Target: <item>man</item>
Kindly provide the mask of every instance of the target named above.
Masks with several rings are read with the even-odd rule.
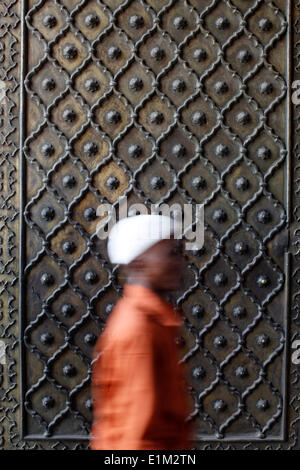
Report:
[[[171,304],[163,299],[164,292],[180,288],[181,275],[184,261],[177,249],[179,241],[173,238],[172,219],[158,215],[140,215],[122,219],[111,230],[108,242],[108,253],[111,261],[125,266],[127,278],[123,292],[124,296],[116,305],[111,313],[105,329],[95,347],[95,361],[93,365],[92,390],[94,417],[90,447],[95,450],[164,449],[190,449],[191,426],[186,419],[191,408],[190,400],[184,380],[184,372],[177,353],[175,341],[177,330],[181,323]]]

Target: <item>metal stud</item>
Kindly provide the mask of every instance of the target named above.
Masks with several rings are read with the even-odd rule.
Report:
[[[83,214],[84,218],[88,221],[92,221],[96,219],[96,211],[95,209],[90,207],[85,209]]]
[[[263,223],[261,224],[266,224],[272,221],[272,216],[270,212],[267,210],[263,209],[257,212],[257,218],[258,222]]]
[[[114,176],[110,176],[106,181],[106,183],[105,184],[108,189],[113,190],[114,190],[118,188],[120,183],[118,178]]]
[[[89,284],[94,284],[98,282],[99,278],[96,272],[92,271],[87,271],[85,275],[85,281]]]
[[[159,125],[160,124],[164,121],[164,116],[162,112],[156,111],[154,111],[150,114],[149,119],[150,123],[153,124]]]
[[[128,153],[129,157],[134,158],[138,158],[142,155],[143,151],[142,147],[140,145],[136,144],[131,144],[128,149]]]
[[[52,78],[45,78],[42,82],[41,87],[46,91],[53,91],[56,87],[56,83],[54,79]]]
[[[54,219],[55,215],[55,210],[51,207],[44,207],[41,211],[40,216],[41,214],[41,218],[48,222]]]
[[[116,46],[111,46],[107,51],[108,56],[111,60],[115,60],[119,59],[122,54],[122,52],[120,48]]]
[[[257,339],[257,341],[256,339],[258,345],[263,348],[267,346],[270,342],[270,338],[265,334],[260,335]]]
[[[97,338],[94,334],[90,333],[89,333],[84,336],[84,341],[87,345],[92,346],[96,343]]]
[[[260,93],[263,94],[267,95],[271,94],[274,90],[274,87],[272,83],[268,82],[264,81],[266,82],[261,83],[260,88]]]
[[[216,275],[215,273],[214,280],[215,284],[219,287],[226,285],[228,280],[226,275],[223,273],[217,273]]]
[[[184,145],[180,144],[175,144],[172,149],[172,153],[175,157],[179,158],[180,157],[184,157],[186,154],[186,147]]]
[[[223,144],[218,144],[215,149],[215,155],[222,158],[228,156],[230,154],[230,150],[229,150],[228,146],[227,146]]]
[[[225,30],[229,28],[230,27],[230,23],[228,19],[229,18],[224,17],[220,17],[216,20],[215,24],[217,28],[217,29],[221,30]]]
[[[202,379],[206,374],[206,373],[203,367],[201,366],[197,366],[199,367],[194,368],[192,374],[193,378],[198,379]]]
[[[76,247],[75,243],[72,241],[67,241],[62,244],[62,249],[65,254],[71,254],[75,251]]]
[[[248,179],[242,176],[238,178],[237,178],[234,183],[236,188],[240,191],[244,191],[248,189],[250,185],[250,183]]]
[[[256,408],[262,411],[266,411],[270,406],[268,400],[266,400],[262,398],[261,398],[257,401],[256,406]]]
[[[246,317],[247,313],[246,307],[239,305],[235,307],[234,306],[233,312],[233,316],[238,319],[241,319]]]
[[[179,79],[175,79],[172,84],[172,88],[174,92],[181,93],[186,89],[186,85],[184,81],[185,80]]]
[[[75,309],[73,305],[68,303],[62,306],[61,311],[62,315],[67,318],[67,317],[71,317],[75,313]]]
[[[191,314],[193,317],[202,318],[204,315],[204,310],[203,306],[202,306],[198,304],[194,304],[191,310]]]
[[[100,19],[98,15],[92,13],[86,16],[84,22],[87,27],[92,29],[96,27],[100,24]]]
[[[77,371],[76,367],[71,364],[68,364],[63,367],[63,374],[68,377],[72,377],[76,376],[77,372]]]
[[[89,398],[85,401],[84,405],[87,410],[92,411],[93,407],[93,402],[91,398]]]
[[[250,123],[251,121],[251,116],[248,112],[244,111],[240,111],[236,116],[236,121],[239,125],[243,125],[244,126]]]
[[[268,18],[261,18],[258,23],[259,29],[260,29],[264,32],[268,32],[272,29],[273,25],[270,19]]]
[[[105,310],[106,315],[109,315],[111,312],[114,306],[114,304],[112,303],[110,303],[106,305]]]
[[[42,284],[48,287],[54,284],[54,277],[49,273],[43,273],[41,276],[40,280]]]
[[[235,369],[235,373],[236,377],[240,378],[244,378],[248,376],[249,375],[248,372],[247,368],[243,366],[239,366]]]
[[[54,336],[50,333],[44,333],[40,335],[40,340],[43,345],[47,346],[51,345],[54,341]]]
[[[78,51],[76,47],[72,44],[67,44],[64,48],[62,54],[63,52],[63,55],[66,59],[71,61],[72,60],[76,59],[76,58],[78,55]]]
[[[207,183],[205,179],[201,176],[196,176],[198,177],[194,177],[192,181],[192,187],[198,191],[207,187]]]
[[[195,49],[194,54],[193,52],[193,57],[196,61],[200,62],[204,62],[207,59],[208,55],[206,50],[202,49]]]
[[[56,26],[57,22],[57,20],[55,16],[51,15],[46,15],[43,19],[43,25],[48,28],[51,29]]]
[[[44,396],[42,399],[42,404],[44,408],[49,409],[53,408],[55,404],[55,400],[50,396]]]
[[[67,175],[63,177],[62,183],[64,187],[69,189],[73,188],[76,184],[76,180],[74,176],[72,175]]]
[[[201,126],[206,124],[207,123],[207,119],[205,113],[201,110],[194,112],[191,118],[191,120],[194,125],[198,125]]]
[[[99,80],[98,80],[94,78],[90,78],[86,80],[84,85],[86,90],[91,93],[94,93],[100,89],[100,84]]]
[[[220,223],[224,223],[227,219],[228,217],[226,211],[224,209],[220,208],[221,209],[216,209],[213,213],[212,217],[214,221]]]
[[[214,88],[216,93],[220,95],[223,94],[227,93],[229,90],[228,84],[226,82],[222,81],[217,81],[215,84]]]
[[[227,404],[221,399],[215,401],[213,407],[214,405],[214,410],[217,412],[222,412],[226,410],[227,406]]]
[[[214,339],[213,343],[216,348],[223,348],[227,345],[227,341],[225,337],[223,336],[216,336]]]
[[[258,148],[257,153],[258,158],[265,160],[269,159],[272,155],[272,153],[270,149],[265,146],[262,146]]]
[[[264,274],[262,274],[258,277],[257,282],[258,286],[262,288],[269,286],[270,282],[270,280],[268,276]]]
[[[141,78],[137,77],[132,77],[130,80],[128,85],[130,89],[131,89],[135,91],[140,91],[143,87],[143,82]]]
[[[53,145],[50,143],[46,143],[42,145],[40,150],[41,150],[42,155],[45,157],[50,157],[55,153],[55,149]]]
[[[73,109],[69,108],[68,108],[64,110],[62,114],[62,117],[65,122],[72,123],[74,122],[77,116],[75,111]]]
[[[116,110],[111,110],[106,113],[106,119],[109,124],[114,124],[114,125],[118,124],[121,120],[121,114]]]
[[[234,251],[235,253],[240,255],[244,255],[248,252],[249,248],[247,244],[244,242],[236,242],[234,246]]]
[[[150,184],[153,190],[154,189],[161,189],[165,184],[165,183],[164,179],[160,176],[155,176],[151,179]]]
[[[83,147],[83,150],[85,154],[89,157],[95,156],[98,152],[99,149],[97,144],[94,142],[86,142]]]
[[[129,19],[129,24],[131,28],[136,29],[141,29],[144,25],[144,19],[142,16],[138,15],[132,15]]]
[[[178,30],[182,30],[186,28],[188,23],[186,19],[184,17],[180,16],[179,16],[175,18],[173,22],[174,27]]]
[[[161,61],[165,56],[165,51],[161,48],[157,46],[153,48],[152,48],[150,52],[150,54],[151,58],[157,61]]]
[[[240,51],[237,56],[238,61],[243,64],[249,63],[253,58],[252,54],[246,49],[244,49]]]

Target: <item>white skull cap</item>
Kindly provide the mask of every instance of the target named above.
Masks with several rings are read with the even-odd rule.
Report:
[[[164,239],[169,239],[174,232],[177,222],[170,217],[156,214],[142,214],[140,215],[130,216],[122,219],[115,224],[110,231],[108,239],[107,248],[109,258],[112,263],[123,264],[128,264],[134,259],[156,243]]]

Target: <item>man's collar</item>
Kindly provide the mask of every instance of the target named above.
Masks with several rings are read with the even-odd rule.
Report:
[[[123,294],[125,299],[129,299],[136,307],[140,308],[144,311],[152,316],[160,323],[166,326],[179,326],[183,324],[179,316],[175,311],[171,303],[165,300],[157,293],[148,287],[138,284],[125,284],[123,290]]]

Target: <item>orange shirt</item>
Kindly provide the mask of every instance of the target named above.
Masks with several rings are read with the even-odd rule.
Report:
[[[92,391],[94,418],[90,445],[91,449],[114,450],[167,449],[191,449],[189,441],[191,428],[186,419],[191,407],[184,380],[184,366],[178,363],[177,347],[174,340],[181,321],[171,305],[150,289],[140,285],[124,284],[124,297],[120,299],[112,311],[107,324],[95,347],[92,380]]]

